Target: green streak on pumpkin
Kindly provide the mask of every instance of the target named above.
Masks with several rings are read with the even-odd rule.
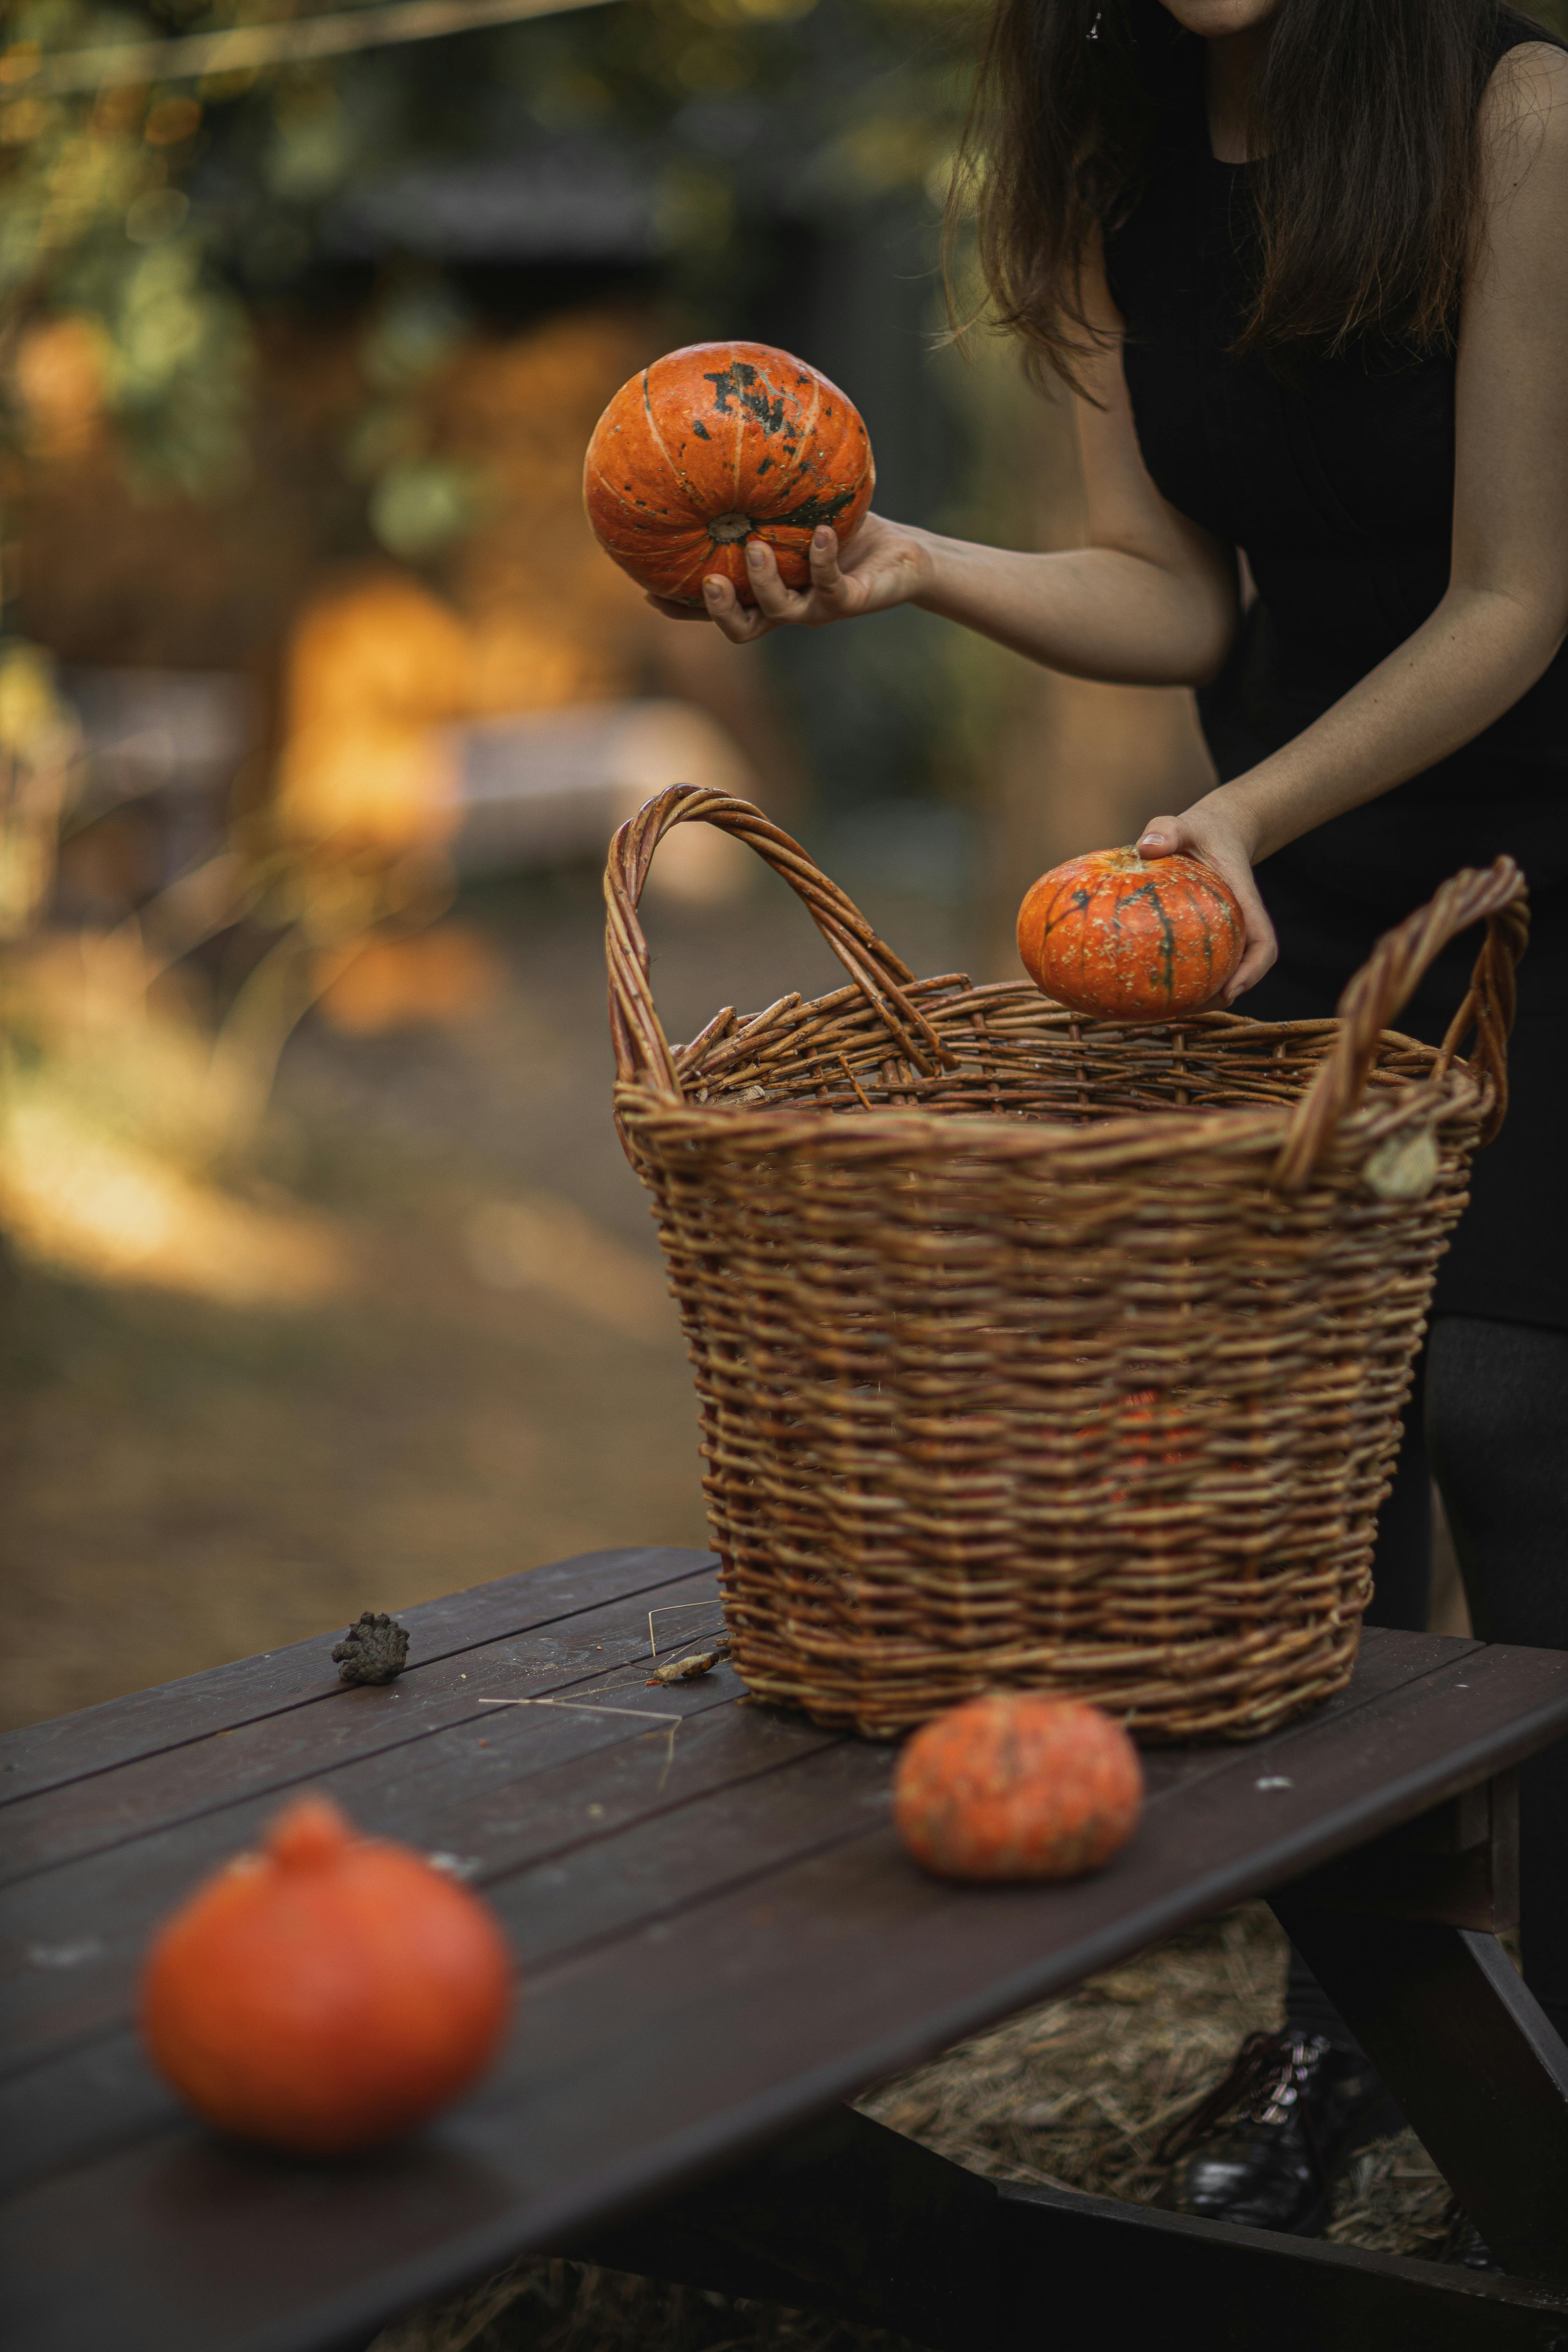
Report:
[[[1147,898],[1154,910],[1161,928],[1162,940],[1160,954],[1163,986],[1168,998],[1174,994],[1175,933],[1168,914],[1162,902],[1157,885],[1152,880],[1140,886],[1118,903],[1112,929],[1120,932],[1121,907],[1141,898]]]
[[[791,526],[804,530],[813,530],[823,525],[830,525],[842,510],[853,502],[858,493],[858,485],[849,487],[825,499],[820,497],[809,499],[795,507],[774,515],[770,520],[776,526]]]
[[[770,401],[766,392],[752,389],[759,382],[758,371],[748,362],[736,360],[727,369],[703,377],[715,386],[715,410],[721,415],[730,415],[730,400],[750,415],[770,435],[779,432],[784,425],[784,396],[781,394]]]

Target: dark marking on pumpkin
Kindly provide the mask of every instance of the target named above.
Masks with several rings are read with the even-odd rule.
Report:
[[[771,468],[773,462],[772,457],[764,457],[759,463],[755,470],[759,477]]]
[[[1201,901],[1194,891],[1194,899],[1201,933],[1205,962],[1205,978],[1212,978],[1214,967],[1214,939],[1207,915]]]
[[[1168,997],[1173,993],[1176,943],[1174,929],[1163,901],[1159,885],[1152,879],[1141,885],[1118,902],[1113,928],[1120,931],[1122,907],[1131,905],[1140,898],[1147,899],[1154,911],[1161,928],[1160,965],[1163,987]]]
[[[728,369],[703,376],[715,386],[715,409],[720,415],[731,415],[730,401],[758,423],[765,434],[772,435],[782,430],[784,412],[784,397],[782,394],[770,400],[765,389],[754,390],[759,382],[758,371],[749,363],[736,360]]]
[[[1065,904],[1061,905],[1058,912],[1057,901],[1052,901],[1052,908],[1042,926],[1042,940],[1070,914],[1081,914],[1089,908],[1093,894],[1084,886],[1080,884],[1072,886]]]
[[[693,425],[693,430],[696,436],[706,442],[710,441],[711,437],[703,425],[700,420],[695,420]]]
[[[774,526],[812,530],[824,525],[831,525],[847,506],[852,504],[858,493],[858,486],[849,486],[826,498],[814,497],[771,518]]]

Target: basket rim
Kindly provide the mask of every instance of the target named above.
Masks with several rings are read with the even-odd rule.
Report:
[[[707,1103],[688,1097],[678,1106],[655,1086],[622,1079],[613,1089],[616,1115],[622,1123],[679,1143],[715,1143],[749,1157],[807,1146],[853,1163],[931,1150],[1009,1161],[1068,1160],[1086,1174],[1132,1168],[1163,1159],[1216,1153],[1278,1154],[1296,1111],[1296,1102],[1232,1109],[1194,1108],[1131,1112],[1089,1124],[994,1111],[943,1113],[902,1105],[833,1109],[809,1105],[745,1105],[738,1096]],[[1436,1127],[1461,1117],[1485,1118],[1496,1090],[1493,1079],[1457,1054],[1439,1075],[1405,1079],[1340,1122],[1334,1160],[1361,1157],[1408,1125]],[[1319,1033],[1341,1026],[1336,1017],[1268,1024],[1225,1013],[1208,1013],[1137,1029],[1249,1028],[1279,1034]],[[1438,1064],[1441,1050],[1395,1029],[1378,1032],[1378,1044]],[[681,1071],[682,1087],[700,1079],[700,1066]],[[820,1000],[794,1008],[801,1017],[818,1011]],[[993,990],[1013,990],[1016,982],[989,983]],[[1062,1022],[1085,1019],[1062,1008]]]

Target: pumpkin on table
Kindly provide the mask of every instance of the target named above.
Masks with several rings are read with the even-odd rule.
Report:
[[[1167,1020],[1193,1013],[1216,994],[1239,965],[1245,946],[1245,922],[1239,904],[1223,877],[1200,860],[1179,854],[1145,861],[1134,846],[1098,852],[1067,861],[1037,879],[1024,898],[1017,921],[1017,949],[1030,976],[1047,996],[1072,1011],[1124,1022]]]
[[[1100,1868],[1128,1841],[1142,1812],[1142,1774],[1135,1746],[1121,1727],[1092,1705],[1026,1692],[997,1692],[963,1703],[915,1731],[901,1752],[895,1778],[894,1813],[898,1832],[914,1859],[939,1876],[982,1881],[1066,1879]]]
[[[242,1854],[201,1885],[155,1937],[142,1980],[142,2034],[161,2073],[210,2124],[295,2155],[336,2156],[390,2138],[427,2117],[465,2088],[496,2051],[510,2012],[512,1970],[507,1945],[492,1916],[476,1897],[408,1847],[360,1837],[335,1805],[315,1796],[297,1800],[269,1829],[262,1853]]]
[[[595,428],[585,459],[584,492],[588,519],[605,551],[647,591],[668,601],[701,607],[703,578],[715,573],[729,579],[743,604],[752,603],[743,546],[753,536],[772,546],[784,583],[798,590],[809,579],[808,552],[815,529],[828,524],[844,542],[869,508],[876,471],[866,427],[852,402],[820,372],[784,352],[758,343],[725,341],[690,345],[656,361],[618,390]]]

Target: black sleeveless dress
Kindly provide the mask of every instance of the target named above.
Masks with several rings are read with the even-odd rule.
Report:
[[[1134,213],[1107,241],[1108,282],[1128,330],[1123,361],[1142,458],[1163,496],[1185,515],[1245,551],[1258,592],[1222,676],[1197,698],[1205,734],[1223,780],[1242,773],[1301,731],[1422,625],[1447,589],[1455,474],[1455,364],[1450,352],[1420,358],[1382,346],[1291,364],[1287,373],[1231,356],[1257,259],[1256,221],[1246,167],[1216,163],[1209,147],[1200,41],[1187,36],[1174,45],[1155,162]],[[1459,868],[1512,854],[1531,887],[1532,929],[1510,1054],[1511,1101],[1503,1132],[1476,1160],[1471,1202],[1440,1269],[1435,1310],[1568,1329],[1568,646],[1533,688],[1464,750],[1374,801],[1327,823],[1260,864],[1257,879],[1279,934],[1280,961],[1237,1007],[1265,1020],[1326,1016],[1375,940]],[[1397,1025],[1436,1044],[1462,995],[1479,934],[1447,952]],[[1498,51],[1551,37],[1505,12]]]

